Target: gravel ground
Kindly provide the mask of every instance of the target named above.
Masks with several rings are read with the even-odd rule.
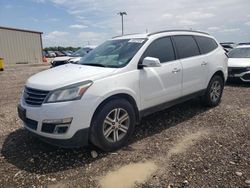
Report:
[[[7,187],[125,187],[232,187],[250,187],[250,85],[241,83],[226,85],[222,102],[217,108],[205,108],[200,105],[199,100],[193,100],[147,117],[137,127],[129,145],[114,153],[103,153],[99,151],[96,158],[91,157],[91,149],[62,149],[46,144],[35,138],[22,128],[22,122],[17,118],[16,106],[26,79],[33,74],[49,67],[41,65],[12,65],[6,67],[6,71],[0,72],[0,142],[0,187]]]

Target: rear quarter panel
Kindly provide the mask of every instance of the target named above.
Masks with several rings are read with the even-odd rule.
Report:
[[[218,46],[218,48],[211,52],[207,54],[206,55],[209,62],[208,66],[208,75],[206,84],[206,88],[208,84],[212,77],[217,71],[221,71],[223,72],[225,81],[227,80],[228,74],[228,59],[225,53],[225,52],[221,46]]]

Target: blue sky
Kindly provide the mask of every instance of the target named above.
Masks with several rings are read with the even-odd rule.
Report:
[[[211,0],[207,1],[193,0],[177,0],[173,1],[165,0],[73,0],[0,0],[0,25],[4,26],[43,31],[43,42],[44,46],[83,46],[89,44],[96,45],[111,37],[121,33],[121,22],[117,12],[121,11],[125,11],[129,14],[125,17],[125,33],[139,33],[147,31],[154,31],[168,29],[190,29],[206,31],[212,34],[220,41],[232,41],[239,42],[250,41],[250,0]]]

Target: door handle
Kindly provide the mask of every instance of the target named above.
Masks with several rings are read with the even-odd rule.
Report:
[[[201,66],[206,66],[208,63],[209,62],[203,61],[201,64]]]
[[[172,73],[177,73],[181,71],[181,69],[175,68],[172,70]]]

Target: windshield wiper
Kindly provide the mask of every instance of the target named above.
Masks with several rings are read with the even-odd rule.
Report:
[[[83,63],[85,64],[80,64],[83,65],[96,66],[102,67],[106,67],[106,66],[102,64],[92,63]]]

